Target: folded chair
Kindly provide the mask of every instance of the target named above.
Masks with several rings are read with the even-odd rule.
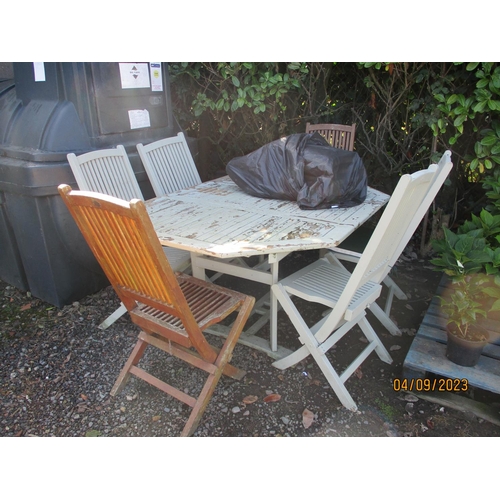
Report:
[[[366,310],[374,305],[381,292],[381,283],[418,224],[415,211],[422,213],[428,208],[432,200],[428,194],[439,182],[443,182],[452,167],[449,151],[438,165],[431,165],[428,169],[402,176],[352,274],[328,254],[272,286],[275,296],[297,330],[302,347],[293,353],[272,364],[276,368],[285,369],[311,355],[315,360],[343,405],[354,412],[358,407],[346,388],[345,382],[374,350],[383,362],[391,363],[392,359],[366,317]],[[335,345],[357,324],[369,342],[352,363],[339,375],[327,355],[328,351]],[[309,302],[318,303],[327,307],[329,312],[312,327],[308,326],[292,299],[294,296]]]
[[[222,374],[240,380],[246,373],[229,364],[236,343],[253,306],[254,298],[229,290],[182,273],[174,273],[165,256],[147,212],[143,201],[135,199],[129,202],[98,193],[74,191],[67,185],[60,185],[59,191],[69,210],[116,292],[128,311],[132,320],[141,330],[138,340],[111,391],[113,397],[125,386],[130,375],[135,375],[193,408],[182,432],[183,437],[193,434]],[[158,348],[209,374],[200,394],[196,398],[153,376],[138,365],[148,345]],[[223,347],[219,350],[209,344],[203,332],[208,327],[221,321],[236,310],[237,316]]]
[[[135,198],[143,200],[143,196],[125,149],[121,144],[115,148],[93,151],[77,156],[73,153],[68,154],[67,158],[79,188],[83,190],[107,194],[127,201]],[[190,252],[178,249],[165,247],[164,251],[174,271],[184,271],[191,265]],[[102,329],[106,329],[125,313],[127,309],[122,305],[98,326]]]
[[[316,124],[306,123],[306,133],[318,132],[334,147],[338,149],[342,149],[350,151],[354,151],[354,144],[356,123],[351,125],[329,124]]]

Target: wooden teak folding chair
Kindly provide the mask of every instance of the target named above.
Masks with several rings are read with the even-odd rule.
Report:
[[[392,359],[366,317],[366,310],[375,303],[381,292],[381,284],[402,249],[404,241],[410,238],[418,223],[415,214],[427,210],[432,200],[427,195],[437,176],[443,181],[442,175],[447,176],[452,166],[448,151],[439,165],[431,165],[428,169],[402,176],[388,204],[352,274],[329,254],[272,286],[273,292],[295,327],[303,347],[272,365],[280,369],[284,369],[311,355],[318,365],[343,405],[350,410],[356,410],[357,406],[344,384],[374,350],[382,361],[391,363]],[[339,374],[326,354],[340,341],[357,324],[367,339],[367,344],[353,361]],[[292,300],[293,296],[326,306],[329,312],[312,326],[308,325]]]
[[[350,151],[354,151],[354,145],[356,124],[349,125],[335,124],[316,124],[306,123],[306,133],[310,133],[317,132],[325,138],[333,147]]]
[[[113,397],[124,387],[131,374],[140,378],[191,407],[192,411],[182,433],[183,437],[192,435],[198,424],[222,373],[238,380],[246,373],[229,364],[235,346],[254,303],[254,298],[180,273],[173,272],[159,242],[142,200],[135,199],[129,202],[98,193],[74,191],[67,185],[60,185],[59,191],[69,210],[134,323],[141,328],[138,340],[128,360],[125,364],[111,392]],[[193,397],[148,373],[138,365],[148,345],[156,347],[208,373],[208,377],[198,397]],[[237,316],[223,347],[219,350],[209,344],[203,332],[208,327],[219,322],[237,310]]]
[[[119,145],[115,148],[103,149],[90,152],[77,156],[73,153],[68,154],[67,158],[80,190],[102,193],[128,201],[135,198],[143,200],[143,196],[138,182],[124,146]],[[176,271],[186,272],[191,264],[190,253],[184,250],[165,246],[164,251],[171,267]],[[108,317],[98,326],[102,329],[106,329],[126,312],[126,308],[122,305]]]

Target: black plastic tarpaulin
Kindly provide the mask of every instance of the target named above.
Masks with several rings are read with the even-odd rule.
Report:
[[[367,191],[367,177],[365,168],[359,155],[355,152],[334,148],[318,133],[308,134],[302,133],[288,136],[272,142],[247,155],[234,158],[227,164],[226,171],[232,180],[245,192],[257,197],[297,201],[301,209],[323,209],[333,207],[346,207],[358,205],[365,200]]]

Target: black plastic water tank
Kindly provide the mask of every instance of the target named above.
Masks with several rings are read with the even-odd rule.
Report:
[[[80,153],[124,144],[146,200],[154,195],[135,148],[136,143],[148,143],[177,133],[172,115],[167,63],[14,63],[14,80],[0,82],[0,249],[0,279],[58,307],[68,304],[104,287],[108,282],[59,196],[57,186],[63,182],[78,188],[66,158],[68,152]]]

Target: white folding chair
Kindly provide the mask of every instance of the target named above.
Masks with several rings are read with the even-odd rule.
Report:
[[[183,132],[180,132],[175,136],[158,140],[146,145],[139,143],[136,147],[155,194],[158,197],[199,184],[202,182]],[[180,250],[176,250],[185,254],[188,252]],[[213,282],[220,274],[212,278]],[[187,272],[187,268],[182,271]]]
[[[67,158],[79,188],[83,190],[105,194],[128,201],[135,199],[145,200],[144,198],[125,149],[121,144],[115,148],[93,151],[77,156],[73,153],[68,154]],[[190,252],[168,247],[164,247],[164,251],[171,266],[174,271],[185,271],[190,265]],[[99,328],[106,329],[127,311],[122,303],[119,308],[100,324]]]
[[[329,124],[312,124],[308,122],[306,125],[306,133],[319,132],[333,147],[353,151],[354,147],[356,124],[349,125]],[[386,327],[393,335],[401,335],[401,333],[392,320],[385,320],[389,317],[394,295],[400,300],[406,300],[407,296],[393,280],[389,275],[383,280],[388,289],[385,303],[383,320]],[[341,246],[331,249],[335,253],[337,258],[345,261],[356,262],[359,260],[360,254],[350,250]],[[326,254],[326,249],[319,252],[322,257]]]
[[[147,145],[137,144],[137,149],[150,181],[156,196],[160,196],[199,184],[202,182],[183,133],[179,132],[176,136],[159,140]],[[241,266],[249,267],[247,263],[241,258],[230,259],[230,261],[238,261]],[[216,273],[210,277],[210,281],[215,282],[223,273]],[[264,264],[261,259],[260,265]]]
[[[420,223],[447,177],[452,166],[451,161],[451,155],[450,151],[446,151],[441,158],[437,167],[433,166],[429,168],[436,168],[436,173],[430,184],[429,188],[419,207],[413,209],[413,218],[404,237],[403,237],[397,250],[394,254],[394,258],[388,267],[385,275],[382,280],[383,284],[387,286],[387,293],[383,310],[376,302],[369,309],[391,334],[401,336],[400,330],[390,317],[390,313],[394,296],[401,300],[406,300],[407,296],[388,274],[394,266]],[[328,250],[330,257],[336,260],[339,265],[341,261],[347,261],[357,263],[362,255],[361,253],[348,250],[341,247],[336,247]]]
[[[141,143],[136,146],[140,157],[152,186],[156,196],[161,196],[167,194],[189,187],[200,184],[201,180],[195,164],[183,133],[179,132],[176,136],[159,140],[147,145]]]
[[[374,305],[381,292],[381,283],[418,224],[416,213],[423,214],[428,208],[432,200],[428,192],[436,190],[439,177],[441,185],[453,166],[447,151],[438,165],[431,165],[428,169],[402,176],[378,224],[352,273],[348,271],[329,254],[272,286],[273,292],[295,327],[303,346],[293,353],[272,364],[276,368],[285,369],[311,355],[315,360],[343,405],[354,412],[358,407],[347,390],[345,382],[374,350],[382,361],[391,363],[392,359],[366,317],[366,310]],[[369,342],[352,363],[340,374],[335,370],[326,353],[357,324]],[[309,327],[292,300],[293,296],[326,306],[330,311],[313,326]]]

